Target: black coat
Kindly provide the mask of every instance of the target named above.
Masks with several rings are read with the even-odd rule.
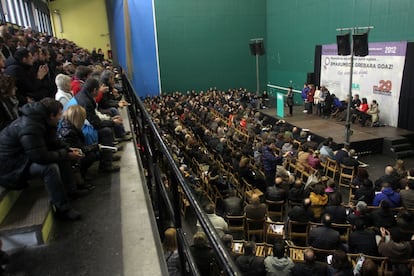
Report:
[[[83,134],[81,130],[77,129],[72,123],[67,120],[62,120],[60,126],[58,130],[58,137],[66,144],[71,147],[82,149],[83,152],[85,153],[93,151],[98,151],[99,149],[98,144],[93,144],[86,146],[85,145],[85,139]]]
[[[264,263],[264,259],[265,258],[256,256],[252,255],[254,256],[240,256],[236,259],[236,263],[244,276],[255,276],[266,275],[266,273]]]
[[[351,233],[349,239],[349,248],[351,253],[361,253],[373,256],[378,256],[378,250],[376,241],[375,237],[375,233],[367,230],[356,230]]]
[[[242,215],[243,213],[243,200],[240,198],[236,196],[232,196],[223,200],[224,211],[225,215],[233,215],[231,216],[238,215]]]
[[[323,226],[321,226],[316,228],[312,229],[309,235],[309,245],[316,248],[333,250],[335,249],[339,249],[341,245],[340,235],[339,232],[333,229]]]
[[[286,200],[287,193],[286,192],[283,188],[278,187],[275,185],[267,187],[265,196],[266,200],[275,201],[282,201]]]
[[[20,185],[24,185],[25,181],[30,177],[28,170],[31,163],[48,164],[68,160],[68,147],[62,142],[56,139],[56,128],[52,127],[47,124],[48,112],[41,102],[35,102],[24,105],[21,110],[23,115],[17,119],[0,132],[0,185],[14,189],[18,189]]]
[[[83,88],[82,88],[80,92],[75,95],[75,97],[79,105],[85,108],[87,116],[87,119],[93,127],[97,130],[98,130],[104,127],[112,127],[114,126],[114,122],[110,120],[101,120],[96,113],[96,104],[95,100],[91,94]]]
[[[328,272],[327,266],[320,263],[314,262],[312,263],[296,263],[292,270],[292,275],[295,276],[315,276],[313,275],[323,276],[327,275],[327,270]]]
[[[13,77],[16,81],[16,86],[17,88],[16,93],[16,97],[18,98],[20,105],[27,103],[27,97],[33,98],[36,102],[37,101],[47,96],[40,88],[41,86],[41,81],[37,78],[32,69],[32,66],[20,63],[11,55],[6,61],[6,67],[4,73]]]

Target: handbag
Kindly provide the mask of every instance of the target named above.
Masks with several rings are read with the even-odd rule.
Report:
[[[85,146],[98,143],[98,133],[96,129],[90,124],[88,120],[85,120],[85,122],[83,126],[82,127],[82,132],[84,136],[85,140]]]
[[[317,172],[315,172],[310,175],[309,176],[307,180],[305,186],[305,190],[308,186],[318,183],[320,181],[319,176],[318,170]]]

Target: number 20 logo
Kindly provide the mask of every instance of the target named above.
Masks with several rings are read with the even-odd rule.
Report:
[[[390,92],[392,89],[392,82],[389,80],[381,80],[379,81],[378,90],[386,92]]]

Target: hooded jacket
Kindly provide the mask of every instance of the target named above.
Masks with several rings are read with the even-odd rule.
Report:
[[[68,160],[68,147],[63,143],[56,139],[56,128],[48,125],[47,120],[49,115],[45,106],[40,102],[35,102],[24,105],[21,109],[23,115],[17,119],[0,132],[0,185],[12,189],[20,189],[24,187],[26,181],[30,176],[28,170],[31,163],[48,164]]]
[[[381,193],[379,193],[374,197],[373,204],[375,206],[379,206],[381,201],[383,200],[387,200],[389,202],[390,206],[390,208],[395,208],[400,206],[401,204],[401,198],[399,193],[392,191],[394,190],[390,187],[387,187],[382,189]]]
[[[270,276],[286,276],[290,275],[291,270],[294,266],[294,265],[293,261],[289,258],[287,257],[279,258],[271,256],[269,256],[265,258],[264,262],[267,274],[265,275]]]

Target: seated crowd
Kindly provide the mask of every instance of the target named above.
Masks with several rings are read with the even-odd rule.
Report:
[[[30,29],[16,29],[2,25],[0,29],[0,138],[0,185],[9,189],[24,189],[32,178],[38,177],[42,178],[49,196],[54,213],[60,218],[72,220],[80,219],[80,214],[71,205],[72,200],[88,194],[94,187],[90,182],[91,177],[87,175],[88,169],[95,161],[99,161],[100,173],[119,171],[120,167],[112,163],[121,157],[113,154],[113,149],[121,149],[121,145],[116,148],[116,144],[132,139],[125,129],[118,109],[129,105],[122,98],[122,86],[114,80],[118,69],[113,67],[110,62],[97,59],[95,54],[79,47],[70,41],[35,32]]]
[[[174,93],[145,99],[146,107],[183,174],[199,198],[205,205],[207,215],[244,275],[315,275],[319,273],[326,275],[354,275],[349,255],[353,253],[367,256],[386,257],[392,260],[414,258],[411,237],[414,232],[414,214],[413,209],[414,191],[414,169],[406,170],[401,159],[393,166],[386,166],[384,175],[374,182],[370,180],[368,170],[358,163],[356,152],[347,145],[338,148],[331,137],[321,141],[314,141],[308,133],[281,120],[277,121],[262,114],[257,110],[257,99],[244,89],[230,89],[226,91],[211,89],[205,92]],[[194,257],[202,275],[209,275],[215,260],[204,234],[199,227],[194,237]],[[231,231],[231,217],[242,216],[247,226],[249,220],[261,223],[263,231],[250,235],[248,228],[241,233],[241,239],[245,241],[242,252],[236,250],[232,241],[239,233]],[[349,201],[345,203],[343,198],[348,199],[348,193],[342,193],[338,184],[338,173],[328,176],[324,167],[327,160],[333,160],[337,166],[343,164],[351,168],[354,177],[348,185]],[[271,222],[284,224],[283,242],[273,238],[273,254],[264,254],[265,258],[258,256],[255,242],[270,242],[267,238]],[[306,233],[306,241],[289,240],[287,232],[289,221],[303,223],[302,233]],[[285,252],[286,244],[307,246],[303,251],[304,260],[292,262]],[[332,262],[328,265],[325,260],[316,262],[315,252],[319,250],[332,250]],[[271,214],[272,203],[282,201],[288,212],[279,216]],[[366,256],[360,271],[371,270],[378,265]],[[404,271],[408,265],[389,265],[390,270]],[[342,225],[351,232],[346,237],[337,227]]]

